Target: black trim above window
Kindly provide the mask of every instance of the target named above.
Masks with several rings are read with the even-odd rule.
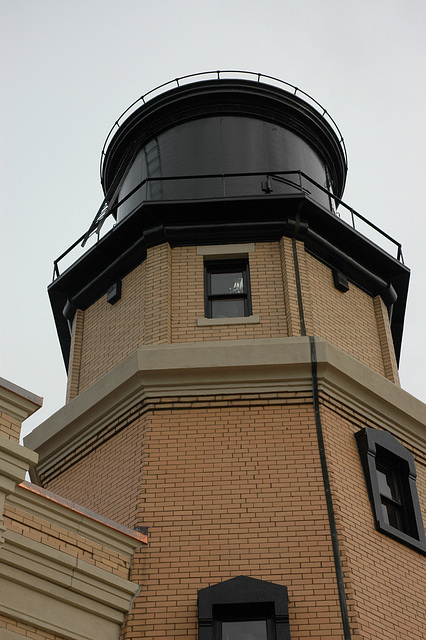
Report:
[[[416,484],[416,474],[414,456],[393,436],[388,432],[369,428],[365,428],[355,434],[371,503],[376,529],[421,552],[426,555],[426,542]]]
[[[205,317],[212,318],[246,317],[251,315],[251,303],[248,259],[239,260],[229,259],[227,260],[213,260],[205,261],[204,266],[205,296]]]
[[[198,596],[199,640],[239,640],[246,637],[251,637],[255,640],[291,640],[289,625],[287,587],[245,576],[237,577],[199,590]]]

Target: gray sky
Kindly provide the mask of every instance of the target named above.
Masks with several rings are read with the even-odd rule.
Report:
[[[99,180],[99,158],[105,137],[118,116],[139,96],[163,82],[185,74],[212,69],[239,69],[263,72],[295,84],[323,104],[337,122],[345,139],[350,164],[344,201],[403,244],[405,262],[412,270],[400,369],[402,387],[425,402],[425,233],[426,225],[423,186],[426,169],[424,116],[426,112],[425,54],[426,4],[423,0],[270,0],[265,4],[251,0],[181,1],[167,0],[0,0],[1,84],[1,159],[0,176],[2,223],[1,246],[1,376],[45,398],[44,407],[25,423],[25,434],[63,405],[66,385],[65,371],[46,291],[52,276],[52,261],[88,228],[103,198]]]

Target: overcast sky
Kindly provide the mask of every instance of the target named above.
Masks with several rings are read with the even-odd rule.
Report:
[[[422,0],[269,0],[266,4],[249,0],[179,0],[0,0],[1,14],[1,184],[1,376],[45,398],[44,407],[24,424],[26,434],[64,404],[66,375],[46,291],[52,276],[52,261],[88,228],[103,198],[99,180],[99,158],[105,137],[118,116],[139,96],[163,82],[190,73],[212,69],[238,69],[259,71],[295,84],[322,103],[338,123],[345,139],[350,164],[344,201],[403,244],[405,262],[412,270],[400,369],[402,387],[426,402],[425,366],[426,336],[425,234],[426,219],[424,186],[426,171],[424,118],[426,111],[426,3]]]

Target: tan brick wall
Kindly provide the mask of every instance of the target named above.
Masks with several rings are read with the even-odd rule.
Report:
[[[71,338],[70,353],[67,388],[66,397],[66,402],[68,402],[75,397],[79,393],[80,377],[81,361],[83,341],[84,313],[81,309],[77,309],[73,322],[72,336]]]
[[[323,638],[342,638],[342,632],[327,515],[311,405],[238,406],[234,407],[163,413],[152,418],[149,434],[149,454],[144,480],[141,519],[151,524],[143,593],[136,601],[133,615],[129,615],[126,639],[184,636],[195,640],[197,636],[196,600],[197,590],[222,580],[242,574],[287,585],[289,591],[292,640],[300,640],[320,631]],[[137,580],[136,566],[132,575]]]
[[[74,324],[67,399],[70,400],[142,345],[153,344],[294,336],[302,335],[292,240],[284,237],[281,242],[257,243],[254,252],[249,253],[252,300],[252,313],[259,316],[261,322],[206,326],[197,326],[197,320],[204,317],[204,293],[203,256],[197,254],[197,247],[177,247],[173,249],[167,244],[149,248],[146,260],[122,280],[122,298],[115,305],[108,304],[105,295],[85,311],[77,313]],[[397,380],[397,369],[386,310],[382,302],[377,302],[350,282],[350,291],[343,293],[334,288],[331,269],[305,252],[303,244],[299,240],[296,244],[306,334],[322,336],[391,380]]]
[[[12,440],[19,442],[21,427],[21,423],[18,419],[11,416],[7,413],[0,411],[0,435]]]
[[[66,640],[65,636],[49,633],[49,632],[36,627],[30,624],[16,621],[0,614],[0,629],[6,630],[21,636],[30,640]],[[0,630],[0,632],[0,638],[2,635]]]
[[[299,302],[296,280],[296,274],[292,240],[284,236],[280,242],[280,252],[284,294],[287,323],[288,336],[294,337],[303,335],[300,319]]]
[[[195,640],[197,636],[196,602],[198,589],[241,574],[285,584],[289,588],[292,640],[309,637],[342,638],[342,630],[330,535],[310,396],[290,402],[275,395],[267,399],[236,397],[215,403],[207,398],[202,404],[185,402],[186,408],[179,408],[180,403],[164,403],[163,410],[146,414],[51,482],[49,487],[108,516],[134,527],[134,509],[126,518],[123,507],[138,505],[137,524],[149,526],[149,546],[133,562],[131,578],[143,587],[127,623],[126,640],[158,637],[177,638],[183,636]],[[131,458],[144,462],[130,474],[114,472],[114,468],[126,469]],[[130,457],[121,460],[125,437],[132,444]]]
[[[83,346],[81,356],[80,378],[79,379],[79,393],[109,370],[144,342],[146,303],[145,286],[146,282],[145,275],[147,262],[144,262],[122,281],[122,298],[114,305],[107,303],[106,295],[100,298],[84,312]]]
[[[249,254],[249,262],[252,302],[252,314],[260,316],[260,322],[256,324],[247,324],[211,326],[197,326],[197,319],[204,317],[204,257],[197,255],[196,247],[174,248],[172,254],[172,283],[172,342],[194,342],[218,340],[281,337],[287,336],[287,323],[285,315],[283,287],[279,243],[257,243],[255,251]]]
[[[75,464],[69,466],[61,462],[54,478],[47,481],[43,479],[43,487],[98,513],[133,529],[138,524],[140,491],[142,479],[144,455],[144,436],[146,419],[144,415],[135,421],[126,414],[120,423],[112,426],[124,427],[115,436],[109,438],[99,447],[99,438],[85,448],[86,456],[79,453],[73,457]]]
[[[121,299],[114,305],[107,304],[106,294],[84,312],[84,324],[80,317],[74,322],[74,333],[81,332],[82,347],[81,351],[78,337],[74,334],[70,369],[71,375],[68,386],[68,400],[73,398],[141,345],[163,343],[246,338],[281,337],[287,334],[279,243],[259,243],[250,258],[250,267],[253,314],[260,314],[260,323],[256,324],[197,327],[197,318],[204,318],[204,287],[203,256],[197,256],[196,247],[179,247],[171,250],[168,243],[149,249],[147,259],[131,273],[123,279]]]
[[[129,558],[105,547],[99,543],[38,517],[6,503],[4,515],[4,523],[7,529],[22,535],[31,540],[42,543],[47,547],[60,551],[121,577],[127,580],[129,569]]]
[[[325,401],[321,408],[326,450],[343,561],[343,565],[353,622],[353,633],[363,640],[423,640],[426,627],[426,559],[417,552],[376,530],[354,435],[361,428],[367,426],[380,428],[380,423],[370,423],[354,412],[350,412],[330,401]],[[426,523],[426,470],[424,453],[412,451],[416,454],[417,482],[420,502],[423,506],[423,518]]]
[[[172,326],[172,342],[202,341],[204,334],[204,327],[197,328],[197,318],[204,318],[204,263],[203,256],[197,255],[196,247],[177,247],[172,250],[172,297],[171,304]],[[187,337],[189,333],[191,338]]]
[[[400,387],[398,368],[393,343],[388,311],[383,301],[379,295],[374,298],[374,306],[380,342],[382,350],[383,364],[384,366],[385,376]]]
[[[342,627],[311,396],[300,391],[298,396],[287,393],[256,395],[210,397],[175,400],[164,398],[155,401],[155,409],[122,418],[129,425],[82,458],[47,486],[129,526],[149,526],[149,545],[133,559],[131,579],[143,587],[129,616],[123,640],[157,637],[196,639],[196,590],[242,573],[288,586],[292,640],[342,638]],[[354,433],[364,426],[382,427],[380,422],[374,423],[328,397],[321,398],[321,416],[338,532],[352,636],[355,640],[421,640],[426,623],[426,562],[417,552],[375,530]],[[414,451],[417,462],[417,485],[426,523],[426,454]]]
[[[383,362],[382,348],[377,323],[374,299],[350,282],[348,291],[344,293],[335,288],[331,269],[304,251],[305,263],[299,251],[303,301],[307,323],[307,335],[318,335],[328,340],[341,349],[359,360],[379,373],[385,376],[385,368]],[[312,324],[309,319],[309,310],[311,310]]]

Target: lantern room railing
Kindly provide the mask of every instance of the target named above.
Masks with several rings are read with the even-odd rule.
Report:
[[[274,185],[283,184],[294,190],[292,194],[301,194],[315,201],[309,186],[313,191],[318,190],[327,195],[330,206],[329,214],[338,217],[343,222],[362,234],[400,262],[403,263],[402,245],[392,237],[322,186],[301,171],[281,171],[270,173],[260,172],[199,175],[150,177],[143,180],[119,201],[109,203],[104,200],[94,220],[88,230],[54,261],[53,281],[61,275],[60,264],[68,258],[79,245],[84,248],[89,239],[95,237],[95,242],[99,242],[105,230],[105,224],[107,220],[112,221],[113,227],[124,222],[126,217],[120,222],[116,222],[118,209],[139,191],[148,190],[149,185],[153,183],[174,181],[203,180],[206,184],[210,180],[220,180],[222,185],[221,192],[216,194],[214,199],[236,199],[227,195],[227,181],[250,177],[259,177],[257,194],[246,193],[249,197],[264,199],[274,193]],[[167,202],[166,198],[156,199],[141,196],[136,208],[147,202]],[[107,233],[112,233],[114,229],[107,229]],[[196,201],[204,199],[197,196]]]
[[[179,77],[161,84],[144,94],[134,101],[119,117],[111,128],[104,143],[101,154],[100,165],[100,174],[102,182],[104,160],[106,155],[107,149],[112,138],[127,118],[139,108],[157,96],[169,90],[200,81],[209,80],[244,79],[266,84],[280,88],[290,92],[296,96],[302,97],[304,101],[312,106],[325,118],[333,130],[341,146],[347,168],[347,155],[345,143],[341,131],[333,118],[329,113],[320,103],[307,93],[294,85],[290,83],[269,75],[257,72],[237,70],[214,70],[190,74]]]

